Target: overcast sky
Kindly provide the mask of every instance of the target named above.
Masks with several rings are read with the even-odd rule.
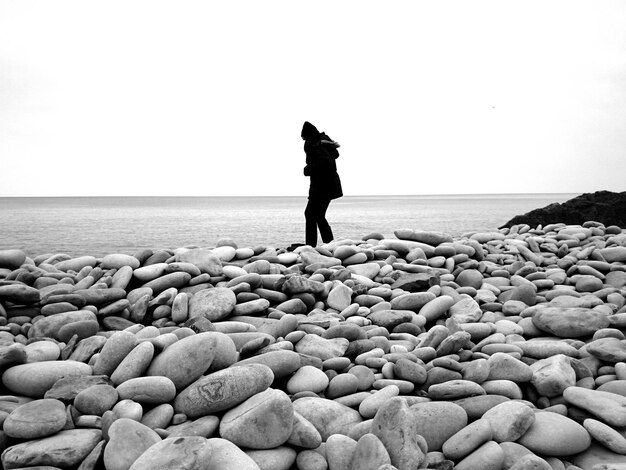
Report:
[[[342,144],[338,166],[346,195],[585,192],[626,189],[626,7],[625,1],[369,1],[365,0],[301,1],[176,1],[0,0],[0,196],[166,195],[170,196],[307,195],[308,179],[303,176],[302,123],[307,119]]]

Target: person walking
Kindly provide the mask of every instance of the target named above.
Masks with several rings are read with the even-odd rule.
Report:
[[[340,145],[325,134],[318,131],[314,125],[306,121],[302,127],[301,136],[304,141],[304,151],[306,155],[306,165],[304,169],[304,175],[310,177],[310,183],[308,201],[305,211],[305,238],[306,244],[315,247],[317,243],[317,235],[318,227],[323,242],[328,243],[334,239],[332,230],[326,218],[326,212],[331,201],[343,196],[342,188],[335,161],[339,156],[338,149]]]

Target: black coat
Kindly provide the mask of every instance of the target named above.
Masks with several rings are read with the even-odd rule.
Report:
[[[304,149],[306,156],[306,165],[304,169],[304,175],[310,177],[309,197],[317,197],[327,199],[335,199],[343,196],[341,182],[337,170],[335,161],[338,157],[339,153],[334,145],[320,142],[323,140],[331,140],[325,133],[318,133],[316,137],[307,135],[308,139],[305,140]]]

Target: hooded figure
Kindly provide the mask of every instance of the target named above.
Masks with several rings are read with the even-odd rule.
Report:
[[[324,244],[334,239],[330,226],[325,217],[326,212],[331,200],[338,198],[343,195],[340,179],[337,170],[335,161],[339,156],[338,148],[339,144],[328,137],[325,133],[319,132],[313,124],[305,122],[302,128],[301,136],[304,141],[304,149],[306,156],[306,165],[304,169],[304,175],[310,177],[309,200],[305,210],[306,226],[306,243],[314,247],[317,243],[317,232],[318,226]]]

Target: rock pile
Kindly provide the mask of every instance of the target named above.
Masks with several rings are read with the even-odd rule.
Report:
[[[220,240],[214,248],[189,247],[96,257],[46,254],[31,258],[19,250],[0,251],[0,370],[3,390],[0,399],[0,444],[3,468],[48,468],[277,470],[428,469],[626,469],[626,234],[621,228],[588,221],[582,225],[515,226],[490,233],[468,233],[456,239],[442,233],[398,229],[393,239],[374,232],[360,240],[338,240],[314,249],[306,246],[290,251],[268,247],[240,248],[231,240]]]
[[[626,228],[626,192],[617,193],[609,191],[598,191],[593,193],[584,193],[563,203],[552,203],[547,206],[533,210],[525,214],[516,216],[505,224],[502,228],[523,224],[527,224],[531,226],[545,225],[555,221],[559,221],[568,224],[582,224],[586,221],[593,220],[601,223],[606,226],[615,225]]]

